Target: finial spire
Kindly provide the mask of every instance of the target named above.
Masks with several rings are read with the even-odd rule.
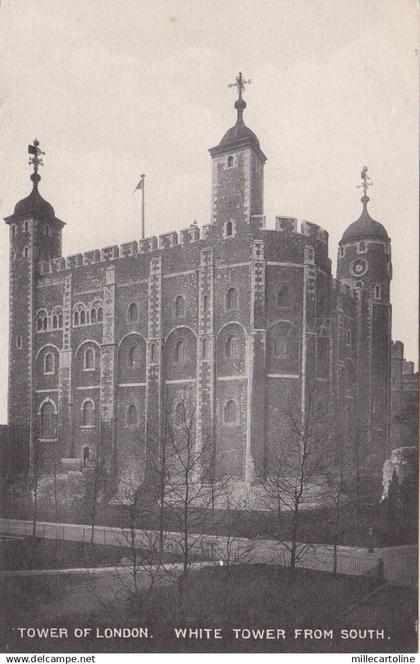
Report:
[[[367,194],[368,188],[373,185],[373,183],[367,173],[368,171],[368,167],[364,165],[361,172],[361,176],[362,182],[357,188],[363,188],[363,195],[361,201],[365,210],[367,209],[367,204],[370,200]]]
[[[251,79],[245,80],[243,77],[242,72],[239,72],[238,76],[236,77],[235,82],[228,85],[229,88],[234,87],[238,90],[238,98],[235,103],[235,107],[238,113],[237,122],[241,122],[244,109],[246,108],[246,103],[242,97],[242,93],[245,89],[245,86],[252,83]]]
[[[33,165],[33,172],[31,175],[31,179],[36,187],[41,178],[38,172],[38,168],[43,165],[42,156],[46,154],[39,147],[39,141],[35,138],[32,145],[28,145],[28,154],[31,155],[29,159],[29,165]]]

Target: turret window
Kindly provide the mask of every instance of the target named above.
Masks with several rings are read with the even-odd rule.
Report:
[[[18,349],[22,349],[22,336],[18,335],[20,336],[16,336],[15,342],[17,350]]]
[[[27,259],[29,255],[29,250],[27,246],[25,246],[23,250],[23,255],[24,259]]]
[[[183,317],[185,313],[185,310],[184,299],[182,295],[178,295],[175,300],[175,307],[174,305],[175,311],[175,316],[178,317]]]
[[[238,359],[239,355],[239,342],[237,336],[232,335],[227,338],[225,349],[225,354],[226,358],[231,359]]]
[[[377,300],[381,300],[381,288],[380,284],[376,284],[374,288],[374,299]]]
[[[225,223],[224,230],[224,237],[226,238],[235,236],[234,235],[234,224],[232,221],[228,221]]]
[[[136,303],[132,302],[129,306],[128,311],[128,318],[129,322],[136,322],[138,319],[138,308]]]
[[[226,298],[226,309],[229,311],[235,310],[237,307],[237,292],[235,288],[231,288],[227,291]]]
[[[237,419],[237,407],[236,403],[232,400],[230,400],[225,404],[224,411],[224,422],[227,424],[232,424],[236,423]]]
[[[181,340],[176,343],[175,350],[175,362],[180,363],[185,362],[186,356],[186,352],[185,345],[184,341]]]
[[[227,167],[230,168],[234,166],[234,160],[233,156],[228,156],[227,163]]]
[[[95,404],[90,398],[84,401],[82,408],[82,425],[90,428],[94,427],[95,423]]]
[[[134,368],[140,365],[140,350],[138,346],[133,346],[129,349],[128,356],[128,367],[130,368]]]
[[[24,232],[28,232],[29,228],[29,225],[27,219],[24,223]]]
[[[339,250],[339,253],[340,257],[344,257],[345,253],[345,249],[344,246],[341,246]]]
[[[366,251],[366,242],[364,241],[360,241],[358,244],[358,250],[357,248],[358,253],[361,253]]]
[[[56,426],[57,414],[55,406],[53,402],[47,401],[42,405],[39,413],[41,422],[40,421],[41,436],[43,439],[47,439],[51,440],[56,438]]]
[[[92,348],[88,348],[85,350],[84,357],[84,370],[89,371],[93,371],[95,368],[95,356],[94,351]]]
[[[346,345],[349,347],[353,346],[352,345],[352,335],[350,330],[347,330],[346,335]]]
[[[44,361],[44,374],[54,374],[55,372],[55,358],[53,354],[54,353],[49,352],[45,354]]]

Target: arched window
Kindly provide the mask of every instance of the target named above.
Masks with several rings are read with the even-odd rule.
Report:
[[[185,418],[185,408],[183,403],[179,402],[176,406],[175,411],[175,422],[176,426],[181,426],[184,424]]]
[[[225,236],[227,237],[231,237],[233,234],[233,225],[232,221],[228,221],[225,225]]]
[[[52,402],[47,402],[42,405],[40,413],[41,419],[41,437],[44,438],[51,439],[56,437],[56,414],[54,406]]]
[[[204,295],[203,298],[203,309],[205,312],[208,311],[208,295]]]
[[[236,422],[237,416],[237,408],[235,403],[233,400],[229,400],[225,405],[224,410],[224,422],[228,424]]]
[[[156,344],[152,342],[150,354],[150,359],[151,363],[157,362],[156,361]]]
[[[63,326],[63,315],[61,314],[59,314],[58,319],[58,327],[61,329]]]
[[[180,340],[176,343],[175,350],[175,362],[181,363],[185,361],[186,355],[185,349],[185,345],[184,341]]]
[[[26,260],[28,257],[28,255],[29,251],[27,246],[25,246],[23,252],[23,256]]]
[[[286,285],[281,285],[277,293],[277,306],[281,307],[288,306],[290,301],[289,290],[288,286]]]
[[[376,300],[380,300],[381,298],[381,288],[380,284],[376,284],[374,288],[374,297]]]
[[[85,446],[83,449],[83,464],[85,467],[88,460],[89,460],[90,454],[90,450],[88,446]]]
[[[233,156],[229,156],[227,160],[227,166],[228,168],[233,167],[234,161]]]
[[[80,313],[80,324],[82,325],[86,323],[86,314],[84,310],[83,309]]]
[[[346,344],[347,346],[351,346],[352,344],[352,338],[351,331],[349,330],[347,330],[346,335]]]
[[[127,423],[129,426],[133,426],[137,425],[137,410],[135,406],[136,405],[131,404],[128,408],[127,413]]]
[[[233,335],[228,337],[226,342],[225,351],[226,358],[233,359],[237,359],[239,356],[239,345],[238,338]]]
[[[48,319],[46,315],[43,319],[43,329],[44,331],[47,330],[48,324]]]
[[[130,348],[128,352],[128,366],[129,368],[133,368],[139,366],[140,362],[140,351],[139,346],[135,345],[131,347]]]
[[[52,324],[53,329],[57,329],[58,325],[58,317],[57,315],[53,315]]]
[[[287,338],[284,336],[280,336],[272,338],[272,345],[273,355],[276,357],[281,357],[287,354]]]
[[[91,311],[91,315],[90,317],[91,323],[96,323],[96,318],[97,314],[96,309],[92,308]]]
[[[94,351],[92,348],[88,348],[85,350],[84,357],[84,369],[87,370],[93,370],[95,367],[95,356]]]
[[[42,330],[43,326],[43,319],[42,317],[38,317],[37,320],[37,329],[38,331]]]
[[[365,252],[366,250],[366,245],[365,241],[360,241],[358,245],[358,252]]]
[[[28,222],[27,219],[24,223],[24,232],[28,232],[29,224],[28,226]]]
[[[134,301],[129,305],[128,314],[128,318],[130,322],[134,322],[138,320],[138,310],[137,305]]]
[[[95,423],[95,407],[94,403],[90,400],[86,400],[83,404],[82,409],[82,418],[83,426],[88,426],[92,427]]]
[[[205,337],[202,341],[202,359],[204,359],[204,360],[208,358],[208,341]]]
[[[235,288],[231,288],[227,291],[226,298],[226,309],[229,310],[233,310],[237,308],[237,292]]]
[[[184,316],[184,299],[182,295],[178,295],[175,300],[175,315],[176,317],[180,317]]]
[[[103,320],[103,311],[102,307],[99,307],[97,311],[97,320],[98,322],[102,322]]]
[[[47,352],[44,357],[44,374],[51,374],[55,373],[55,358],[53,353],[49,352]]]
[[[74,326],[78,326],[79,324],[79,313],[80,312],[76,311],[74,313]]]

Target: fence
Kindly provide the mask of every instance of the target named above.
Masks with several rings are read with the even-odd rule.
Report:
[[[249,540],[245,538],[230,538],[221,536],[190,534],[190,549],[192,557],[203,560],[218,561],[225,563],[265,563],[286,566],[290,565],[290,550],[287,544],[263,539]],[[331,572],[336,569],[337,574],[384,577],[384,563],[378,555],[365,552],[344,550],[339,547],[336,553],[336,565],[334,565],[334,553],[333,546],[298,544],[296,562],[296,567]],[[140,548],[149,549],[157,545],[159,535],[157,531],[136,530],[132,533],[116,527],[95,526],[93,532],[93,543],[102,545],[127,546],[133,534],[135,545]],[[63,524],[47,522],[36,522],[36,537],[72,541],[91,542],[92,530],[91,525],[75,524]],[[33,521],[0,518],[0,533],[27,536],[33,535]],[[165,532],[164,541],[164,552],[182,554],[183,547],[181,534],[176,532]]]

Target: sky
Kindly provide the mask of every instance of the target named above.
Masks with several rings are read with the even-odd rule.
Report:
[[[139,238],[139,195],[132,193],[141,173],[146,173],[146,236],[186,228],[195,219],[200,226],[210,222],[210,149],[235,122],[234,91],[228,87],[240,70],[253,81],[246,91],[245,123],[256,133],[268,158],[265,169],[265,210],[268,228],[273,228],[276,214],[290,215],[317,223],[329,232],[334,274],[338,242],[346,227],[360,216],[360,170],[367,164],[372,181],[369,209],[371,216],[385,225],[391,238],[394,275],[392,283],[393,338],[405,342],[407,359],[417,360],[418,260],[418,11],[415,0],[139,0],[2,0],[0,4],[0,216],[12,214],[15,203],[30,192],[27,145],[37,136],[45,153],[40,190],[66,225],[63,234],[64,256]],[[0,305],[5,314],[0,320],[0,336],[4,350],[0,358],[0,422],[6,422],[8,309],[8,230],[5,224],[0,235],[0,259],[4,267],[4,277],[0,282]]]

